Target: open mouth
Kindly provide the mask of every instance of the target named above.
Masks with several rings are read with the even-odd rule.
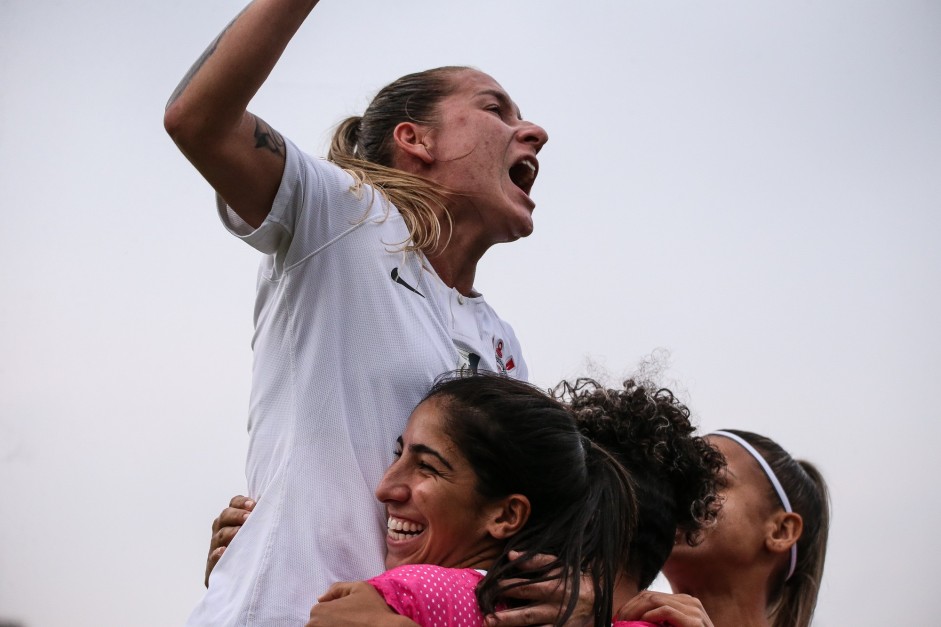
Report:
[[[417,523],[389,516],[387,520],[387,536],[391,539],[399,541],[411,539],[420,534],[425,530],[425,526]]]
[[[528,196],[536,179],[538,171],[538,164],[533,158],[524,158],[509,169],[509,174],[510,180]]]

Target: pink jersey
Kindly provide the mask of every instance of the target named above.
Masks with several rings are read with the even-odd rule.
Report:
[[[475,593],[476,586],[484,576],[482,572],[474,569],[456,569],[424,564],[417,564],[397,567],[367,581],[383,596],[389,606],[399,614],[407,617],[424,627],[482,627],[484,618],[479,608]]]
[[[478,605],[475,593],[476,587],[485,574],[472,568],[456,569],[424,564],[397,566],[368,581],[380,594],[392,609],[423,627],[482,627],[484,618]],[[662,627],[656,624],[643,621],[616,621],[612,627]]]

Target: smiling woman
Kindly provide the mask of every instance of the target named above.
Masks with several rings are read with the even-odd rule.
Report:
[[[412,414],[396,449],[396,458],[383,477],[375,494],[387,509],[386,566],[392,570],[368,581],[370,588],[339,583],[312,609],[310,625],[332,624],[337,616],[333,601],[354,604],[378,591],[389,607],[421,625],[482,625],[485,614],[495,611],[504,592],[528,583],[560,579],[568,592],[555,624],[563,625],[575,609],[583,572],[589,574],[594,599],[593,624],[611,624],[613,585],[630,543],[635,515],[629,479],[613,457],[580,433],[568,409],[529,385],[500,376],[482,375],[449,379],[437,384]],[[538,554],[558,556],[534,568],[520,567]]]
[[[386,505],[388,519],[386,567],[391,568],[403,564],[435,564],[443,566],[476,568],[494,559],[499,545],[488,526],[493,514],[492,505],[477,492],[477,477],[466,457],[444,431],[445,423],[443,412],[447,409],[441,400],[431,398],[420,404],[413,413],[403,436],[398,440],[397,459],[385,474],[376,492],[377,498]],[[525,504],[515,500],[506,513],[518,515],[516,520],[522,520],[520,508]]]

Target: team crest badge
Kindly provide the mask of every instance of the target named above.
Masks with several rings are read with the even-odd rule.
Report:
[[[496,338],[494,342],[495,360],[497,364],[499,371],[505,374],[514,370],[516,366],[514,358],[512,355],[505,355],[505,347],[503,339]]]

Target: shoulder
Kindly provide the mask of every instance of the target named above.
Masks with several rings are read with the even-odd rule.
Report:
[[[423,564],[399,566],[368,581],[375,588],[393,610],[422,624],[451,624],[454,617],[479,617],[471,624],[480,622],[475,592],[477,583],[482,576],[479,572],[471,569],[455,569]]]
[[[484,575],[474,569],[458,569],[426,564],[411,564],[394,568],[370,580],[370,582],[382,586],[391,585],[396,587],[419,588],[433,588],[439,590],[455,590],[470,587],[472,590]]]
[[[478,580],[483,577],[478,570],[467,568],[462,569],[445,567],[431,564],[409,564],[394,567],[375,578],[393,578],[406,580],[410,579],[435,578],[464,579],[471,579]]]

